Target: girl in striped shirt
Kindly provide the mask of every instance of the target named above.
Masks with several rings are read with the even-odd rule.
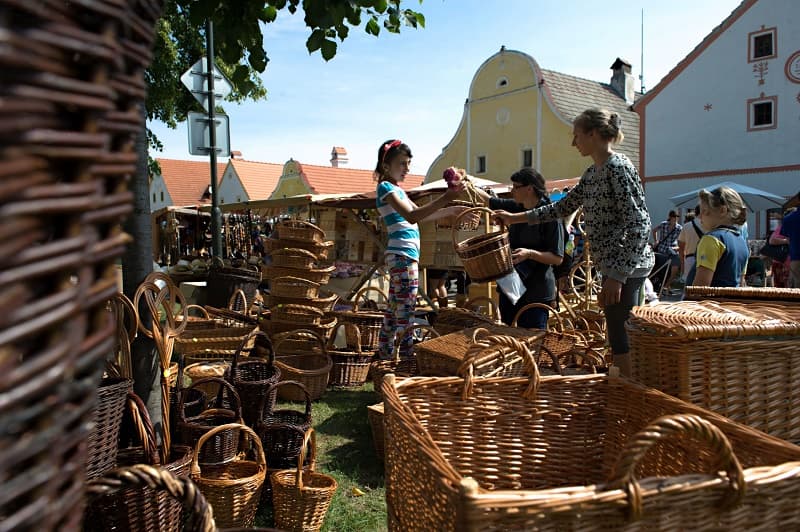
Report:
[[[412,155],[409,147],[400,140],[388,140],[379,147],[375,176],[378,182],[376,200],[377,209],[387,229],[388,241],[385,253],[385,262],[389,270],[390,282],[387,306],[379,339],[379,356],[383,359],[391,358],[396,334],[409,325],[414,312],[418,290],[420,237],[417,222],[426,219],[430,220],[458,214],[464,207],[445,207],[447,203],[459,196],[465,184],[459,182],[433,201],[423,206],[414,204],[399,185],[409,172]],[[413,339],[408,335],[400,349],[400,356],[410,356]]]

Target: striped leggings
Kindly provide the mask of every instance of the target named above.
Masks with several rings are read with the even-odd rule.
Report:
[[[379,337],[379,356],[383,359],[388,359],[392,357],[395,337],[397,333],[408,326],[414,313],[419,283],[419,275],[418,262],[403,255],[387,254],[386,261],[389,271],[390,281],[388,297],[388,303]],[[410,335],[405,337],[399,351],[401,357],[410,355],[414,338]]]

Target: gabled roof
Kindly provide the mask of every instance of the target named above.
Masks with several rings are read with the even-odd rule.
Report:
[[[339,167],[321,166],[298,163],[298,167],[312,194],[359,193],[374,191],[376,187],[376,183],[373,177],[374,171]],[[409,190],[421,184],[425,177],[421,175],[409,174],[401,184],[402,189]]]
[[[202,198],[210,185],[210,166],[208,162],[198,161],[167,159],[156,159],[160,166],[163,179],[174,206],[183,207],[210,203],[210,199]],[[222,176],[226,167],[226,163],[217,163],[217,174],[219,180]]]
[[[639,168],[639,115],[631,110],[631,106],[615,90],[610,84],[589,80],[550,70],[541,69],[544,84],[543,88],[550,94],[550,99],[560,115],[570,123],[581,113],[590,108],[601,108],[618,113],[621,117],[624,140],[618,147],[619,151],[627,155],[635,166]],[[637,93],[634,97],[642,96]]]
[[[662,90],[685,69],[699,56],[725,31],[751,7],[755,4],[757,0],[743,0],[741,4],[738,6],[716,27],[682,60],[665,76],[659,82],[656,86],[639,99],[634,104],[635,109],[643,108]]]
[[[284,165],[279,164],[250,161],[231,158],[230,163],[238,176],[250,200],[259,200],[269,198],[276,186],[283,172]]]

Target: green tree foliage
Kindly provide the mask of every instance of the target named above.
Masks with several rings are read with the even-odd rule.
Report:
[[[332,59],[337,51],[337,39],[344,42],[351,28],[363,27],[367,34],[378,36],[382,27],[389,32],[398,34],[403,26],[415,28],[424,27],[425,20],[423,14],[401,7],[401,0],[166,0],[164,13],[158,24],[153,60],[145,74],[148,90],[146,113],[148,120],[158,120],[173,128],[186,119],[187,112],[199,109],[199,105],[179,81],[180,75],[205,54],[205,21],[210,18],[214,24],[216,63],[232,82],[234,88],[227,100],[233,102],[266,98],[267,92],[259,75],[266,69],[269,59],[263,44],[263,34],[278,17],[302,14],[310,33],[306,43],[309,53],[319,52],[325,61]],[[148,130],[147,137],[150,148],[160,151],[163,147],[156,136]]]

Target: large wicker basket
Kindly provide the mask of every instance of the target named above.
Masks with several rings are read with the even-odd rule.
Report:
[[[303,278],[287,275],[289,276],[279,276],[271,279],[271,283],[270,296],[290,298],[317,298],[320,286],[320,283]]]
[[[307,250],[299,248],[286,248],[277,250],[271,252],[272,265],[283,268],[304,269],[309,269],[313,268],[319,258],[313,253]]]
[[[330,294],[324,293],[317,297],[292,297],[280,296],[273,294],[268,294],[265,298],[266,306],[270,308],[281,305],[292,304],[312,306],[326,312],[330,312],[333,308],[339,298],[337,294]]]
[[[435,315],[432,321],[434,327],[440,335],[444,335],[463,330],[467,328],[491,326],[496,324],[493,319],[485,315],[465,308],[454,307],[456,308],[441,308]]]
[[[462,217],[468,214],[483,213],[492,214],[492,210],[482,207],[463,210],[456,218],[456,222],[453,225],[452,234],[454,249],[461,260],[465,270],[473,282],[480,283],[492,281],[511,273],[513,267],[508,232],[505,228],[501,227],[500,231],[494,232],[489,231],[489,225],[487,221],[487,234],[471,237],[461,242],[456,242],[457,228]]]
[[[246,265],[240,268],[223,266],[219,260],[212,262],[208,275],[207,286],[206,303],[210,306],[223,309],[237,290],[242,290],[246,296],[246,301],[253,301],[258,291],[258,286],[261,281],[261,272],[257,267]],[[247,312],[248,309],[240,308],[233,308],[232,310]]]
[[[531,378],[415,378],[396,383],[389,375],[384,396],[386,487],[390,531],[515,530],[728,530],[792,528],[800,525],[800,510],[792,500],[800,493],[800,448],[631,381],[613,376],[538,377],[538,372]]]
[[[281,249],[292,248],[297,248],[309,251],[315,255],[321,260],[329,259],[334,246],[334,241],[317,242],[308,240],[298,240],[276,239],[269,238],[264,241],[266,251],[272,252]]]
[[[332,368],[332,361],[326,350],[324,339],[313,331],[300,329],[273,339],[274,348],[276,355],[275,364],[281,371],[281,380],[295,381],[302,384],[312,401],[319,399],[326,392],[330,372]],[[299,341],[309,340],[315,344],[316,349],[310,348],[306,353],[280,356],[282,344]],[[293,401],[301,401],[305,399],[305,394],[298,387],[281,387],[278,392],[278,396],[283,399]]]
[[[264,278],[268,280],[272,280],[281,277],[294,277],[303,279],[320,284],[325,284],[329,281],[331,273],[335,270],[335,266],[316,268],[301,269],[282,267],[274,265],[262,265],[262,270]]]
[[[779,305],[800,304],[800,288],[749,287],[718,287],[696,286],[687,286],[685,289],[685,300],[704,300],[711,299],[717,301],[771,301]]]
[[[800,391],[796,385],[800,377],[800,324],[795,307],[772,306],[762,302],[736,303],[732,302],[696,301],[634,308],[627,328],[631,347],[632,377],[640,382],[768,433],[796,443],[800,441]]]
[[[322,243],[325,233],[320,228],[309,222],[293,219],[286,219],[278,222],[275,227],[279,239],[283,241],[306,241],[318,244]]]

